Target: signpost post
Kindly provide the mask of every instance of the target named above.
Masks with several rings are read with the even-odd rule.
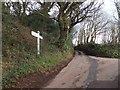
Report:
[[[40,31],[37,31],[37,33],[33,31],[31,31],[31,34],[35,37],[37,37],[37,53],[39,56],[40,52],[40,39],[43,39],[42,35],[41,37],[40,35]]]

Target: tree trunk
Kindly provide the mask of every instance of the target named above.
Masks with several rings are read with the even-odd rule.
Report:
[[[61,49],[63,49],[63,47],[68,36],[69,29],[68,26],[67,20],[67,16],[65,16],[62,12],[59,17],[59,21],[60,35],[58,41],[58,47]]]
[[[94,36],[91,36],[90,44],[91,43],[93,43]]]
[[[83,43],[84,45],[85,43],[85,30],[83,30],[83,40],[84,38]]]
[[[89,36],[87,36],[86,44],[87,43],[89,43]]]
[[[68,31],[69,31],[66,24],[61,21],[60,23],[59,21],[60,34],[59,41],[58,39],[59,45],[57,45],[61,48],[59,49],[62,49],[68,36]]]
[[[118,42],[120,45],[120,19],[118,22],[118,30],[119,28],[118,35]]]
[[[28,3],[26,0],[24,3],[23,1],[23,11],[22,16],[25,16],[26,14],[26,10]]]
[[[93,41],[95,44],[96,40],[96,34]]]

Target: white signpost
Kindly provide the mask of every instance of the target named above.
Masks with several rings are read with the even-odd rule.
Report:
[[[42,38],[44,37],[40,36],[40,32],[38,30],[37,33],[33,31],[31,31],[31,34],[35,37],[37,37],[37,53],[39,56],[40,52],[40,39],[44,39]]]

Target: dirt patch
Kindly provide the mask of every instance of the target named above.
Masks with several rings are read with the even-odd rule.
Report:
[[[56,76],[63,68],[67,66],[69,62],[73,59],[74,56],[72,57],[67,60],[63,61],[57,65],[56,65],[55,69],[54,67],[52,71],[47,71],[47,74],[46,72],[44,73],[39,72],[33,73],[23,77],[19,80],[17,81],[18,82],[13,85],[12,84],[10,88],[40,88],[44,87],[45,84]]]
[[[0,64],[2,67],[3,68],[7,68],[14,67],[15,64],[10,62],[0,62]]]

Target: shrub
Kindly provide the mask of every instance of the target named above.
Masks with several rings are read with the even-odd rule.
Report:
[[[116,58],[120,58],[120,48],[116,46],[111,48],[111,46],[109,45],[105,45],[95,44],[87,43],[89,44],[79,45],[76,47],[75,46],[75,50],[79,50],[84,52],[85,54],[90,55],[96,56],[107,57]]]

